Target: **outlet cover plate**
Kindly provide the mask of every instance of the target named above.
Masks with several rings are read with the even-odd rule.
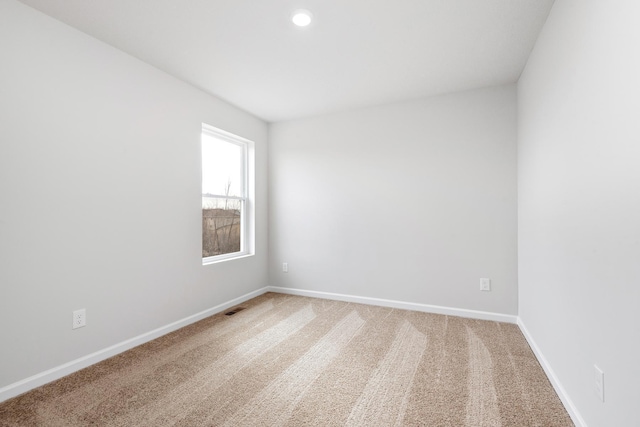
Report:
[[[604,374],[603,372],[598,366],[594,365],[595,392],[601,402],[604,402]]]
[[[80,328],[86,326],[86,309],[81,309],[73,311],[73,318],[72,329],[75,329]]]

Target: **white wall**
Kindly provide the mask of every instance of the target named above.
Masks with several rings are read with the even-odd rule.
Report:
[[[640,380],[640,112],[640,1],[557,0],[519,83],[519,163],[519,302],[521,319],[578,411],[588,426],[639,426]],[[594,392],[594,363],[605,372],[605,403],[600,402]]]
[[[270,125],[269,138],[269,230],[270,284],[276,286],[508,314],[517,314],[516,229],[516,86],[504,86]],[[493,292],[479,292],[480,277],[492,278]],[[280,264],[285,261],[289,263],[289,273],[282,273]]]
[[[266,151],[267,129],[266,123],[13,0],[0,1],[0,285],[0,389],[15,382],[261,288],[267,284],[266,231]],[[257,181],[257,255],[246,259],[203,267],[201,263],[200,133],[202,121],[256,141]],[[86,307],[88,327],[71,331],[71,312]]]

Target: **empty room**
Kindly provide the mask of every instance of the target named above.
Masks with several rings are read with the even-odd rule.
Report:
[[[640,2],[633,0],[270,0],[0,0],[0,426],[517,426],[640,427],[640,42]]]

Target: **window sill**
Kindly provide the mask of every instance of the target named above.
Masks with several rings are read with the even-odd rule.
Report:
[[[220,255],[213,257],[209,257],[202,259],[202,265],[204,266],[213,264],[246,258],[254,256],[254,253],[236,253],[224,255]]]

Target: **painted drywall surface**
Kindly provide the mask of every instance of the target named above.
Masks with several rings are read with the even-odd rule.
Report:
[[[14,382],[214,306],[266,285],[267,276],[266,239],[266,152],[267,124],[104,44],[12,0],[0,1],[0,242],[0,388]],[[207,266],[201,265],[200,128],[203,121],[256,142],[257,253],[253,257]],[[71,312],[80,308],[87,309],[87,327],[71,331]]]
[[[640,334],[640,128],[640,27],[637,23],[640,7],[637,1],[575,1],[557,0],[519,83],[519,165],[519,301],[520,317],[586,423],[591,426],[639,426]],[[601,403],[594,392],[594,363],[605,373],[605,403]]]
[[[269,132],[269,161],[270,285],[509,314],[517,314],[516,231],[516,86],[504,86],[300,120],[271,124]],[[493,292],[479,292],[480,277],[492,278]],[[281,271],[282,262],[288,262],[288,274]]]

